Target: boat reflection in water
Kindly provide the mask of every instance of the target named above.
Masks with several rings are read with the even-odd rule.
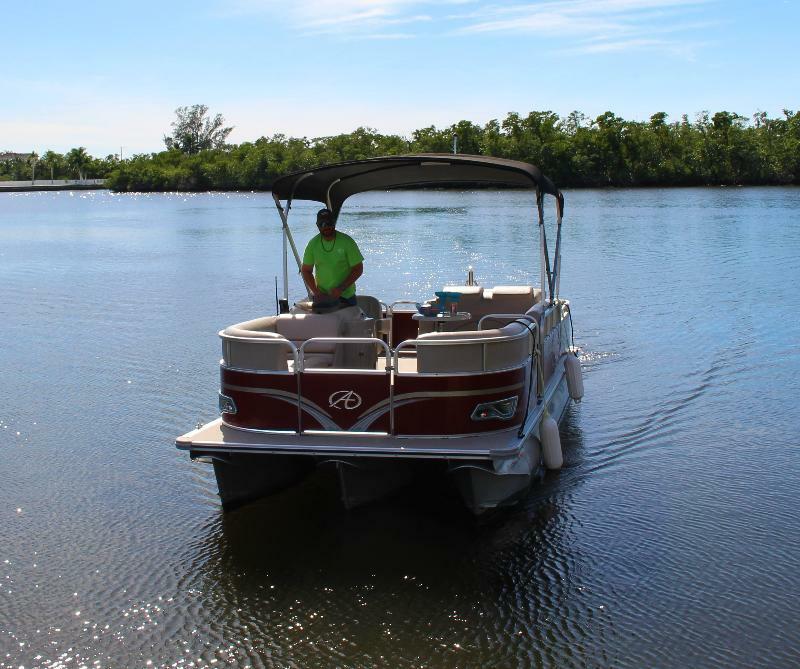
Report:
[[[279,662],[285,656],[302,665],[370,666],[370,659],[381,655],[404,659],[397,666],[457,666],[465,661],[471,666],[515,666],[568,665],[563,645],[552,643],[553,633],[579,644],[591,644],[595,600],[576,591],[587,578],[577,527],[569,501],[581,479],[570,478],[576,467],[544,473],[518,504],[483,516],[477,524],[462,508],[460,499],[440,489],[413,483],[392,498],[349,511],[329,502],[340,486],[335,470],[320,469],[297,486],[221,515],[206,529],[204,538],[192,547],[196,601],[207,619],[217,621],[212,639],[224,650],[224,640],[247,634],[251,657]],[[567,435],[573,431],[566,424],[564,450],[581,452]],[[245,661],[241,647],[232,650],[232,664]],[[502,650],[486,639],[502,639]]]
[[[579,401],[584,389],[572,339],[570,304],[559,297],[563,196],[537,168],[525,163],[475,156],[433,154],[391,157],[343,163],[291,174],[277,180],[272,190],[284,229],[284,294],[279,313],[233,325],[220,332],[222,344],[220,418],[177,439],[177,445],[193,458],[212,462],[224,509],[229,509],[291,487],[319,468],[333,471],[345,508],[357,507],[417,482],[432,486],[453,485],[468,508],[478,515],[518,500],[543,467],[559,470],[563,461],[558,425],[571,397]],[[532,192],[532,221],[538,221],[538,239],[532,234],[530,243],[541,251],[540,286],[526,285],[483,287],[476,284],[470,267],[464,285],[447,285],[423,305],[418,295],[386,305],[378,296],[358,295],[357,304],[326,312],[301,299],[289,310],[288,261],[290,248],[299,269],[301,262],[287,221],[292,200],[318,200],[338,216],[345,199],[362,191],[439,185],[527,188]],[[556,239],[552,259],[545,232],[545,197],[555,202]]]

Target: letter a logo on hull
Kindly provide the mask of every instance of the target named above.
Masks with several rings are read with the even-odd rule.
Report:
[[[351,410],[358,408],[362,403],[362,398],[355,392],[351,390],[341,390],[331,394],[329,398],[329,406],[333,408]]]

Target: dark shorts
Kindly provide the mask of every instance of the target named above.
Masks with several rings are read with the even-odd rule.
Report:
[[[357,301],[356,296],[353,296],[349,298],[339,297],[339,301],[345,305],[350,306],[355,306],[357,305]]]

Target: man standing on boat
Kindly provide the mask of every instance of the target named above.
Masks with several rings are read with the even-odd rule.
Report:
[[[356,243],[350,236],[335,229],[336,222],[330,209],[324,208],[317,212],[317,223],[320,233],[311,239],[305,249],[301,271],[304,280],[315,302],[333,302],[338,301],[348,306],[356,306],[356,280],[363,274],[363,257]]]

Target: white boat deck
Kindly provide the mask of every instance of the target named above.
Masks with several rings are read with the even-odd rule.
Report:
[[[257,432],[238,429],[223,425],[222,420],[218,419],[178,438],[175,443],[179,449],[209,452],[228,452],[293,453],[313,455],[341,455],[378,457],[455,458],[490,459],[497,456],[514,454],[524,441],[518,437],[518,428],[471,436],[445,437],[394,437],[382,433],[322,432]]]

